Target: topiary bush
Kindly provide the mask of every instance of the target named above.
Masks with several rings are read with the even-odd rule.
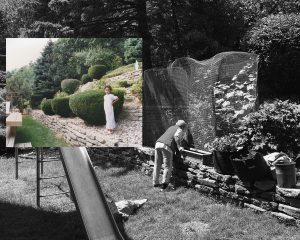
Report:
[[[245,50],[257,53],[260,57],[260,68],[258,72],[259,76],[259,80],[258,85],[259,95],[262,94],[266,96],[277,97],[286,96],[294,94],[297,95],[300,91],[300,84],[299,80],[300,76],[299,64],[300,60],[300,14],[278,14],[276,15],[270,15],[259,20],[249,31],[245,36],[243,40],[243,46]]]
[[[121,81],[119,81],[118,84],[119,87],[122,87],[127,88],[133,85],[133,83],[130,83],[125,80]]]
[[[289,154],[291,156],[296,156],[300,151],[300,106],[287,100],[287,101],[277,100],[271,103],[264,103],[257,112],[251,113],[244,117],[242,124],[239,130],[239,139],[243,140],[243,141],[249,150],[257,150],[265,154],[276,151],[282,151]]]
[[[75,94],[70,97],[70,107],[73,113],[77,116],[85,121],[86,123],[96,125],[104,125],[106,122],[104,108],[104,95],[105,95],[104,91],[93,90],[89,90],[84,92]],[[114,89],[112,93],[119,97],[119,101],[114,105],[115,118],[117,118],[121,111],[123,107],[124,101],[124,97],[125,91],[118,89]]]
[[[106,66],[104,65],[95,65],[91,66],[88,70],[88,74],[91,78],[95,79],[99,79],[103,76],[104,76],[107,70]]]
[[[85,84],[92,81],[94,79],[87,74],[83,74],[81,78],[81,83],[84,84]]]
[[[48,99],[44,98],[41,103],[41,109],[44,113],[44,114],[49,115],[53,115],[56,113],[54,113],[51,105],[52,99]]]
[[[80,84],[80,81],[76,79],[66,79],[61,82],[61,87],[62,91],[66,92],[68,94],[73,94],[78,88]]]
[[[70,108],[69,103],[70,97],[68,96],[66,97],[60,97],[52,99],[51,104],[52,109],[54,113],[63,117],[67,117],[71,116],[72,112]]]

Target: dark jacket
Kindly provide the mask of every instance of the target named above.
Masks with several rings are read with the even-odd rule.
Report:
[[[163,143],[172,149],[172,150],[174,153],[177,149],[177,145],[174,138],[174,135],[179,127],[180,126],[175,125],[170,127],[165,131],[165,133],[164,134],[160,136],[160,138],[155,142],[159,142]]]

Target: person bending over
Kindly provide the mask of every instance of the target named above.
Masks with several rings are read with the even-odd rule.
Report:
[[[187,123],[183,120],[178,120],[176,124],[168,128],[163,135],[160,136],[156,142],[155,147],[155,161],[153,175],[153,187],[161,187],[161,189],[166,189],[169,184],[172,172],[173,166],[173,156],[176,150],[183,151],[182,142],[185,130],[187,129]],[[159,183],[159,178],[160,172],[162,165],[164,162],[164,169],[163,173],[162,184]]]

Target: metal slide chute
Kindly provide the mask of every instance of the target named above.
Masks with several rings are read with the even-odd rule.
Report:
[[[124,240],[111,213],[95,173],[89,156],[85,147],[79,147],[73,148],[63,147],[59,149],[62,161],[69,184],[70,188],[72,192],[76,207],[80,214],[86,230],[89,240]]]

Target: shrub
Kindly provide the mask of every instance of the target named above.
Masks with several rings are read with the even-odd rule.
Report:
[[[62,81],[61,84],[62,91],[63,91],[69,94],[73,94],[78,88],[80,84],[80,81],[76,79],[66,79]]]
[[[129,83],[125,80],[123,81],[119,81],[118,84],[119,87],[123,87],[126,88],[131,86],[132,84],[133,83]]]
[[[87,74],[83,74],[81,78],[81,83],[84,84],[85,84],[92,81],[94,79]]]
[[[88,74],[91,78],[95,79],[99,79],[103,76],[104,76],[107,70],[106,66],[102,65],[95,65],[91,66],[88,70]]]
[[[54,115],[55,113],[53,112],[51,104],[52,100],[53,99],[48,99],[44,98],[41,103],[41,110],[45,113],[43,114],[50,115]]]
[[[54,96],[54,98],[65,97],[69,96],[69,94],[63,91],[58,91]]]
[[[263,18],[255,24],[245,36],[243,43],[247,51],[252,51],[260,55],[260,62],[259,77],[260,81],[258,87],[259,93],[266,95],[272,95],[276,97],[300,93],[300,85],[299,81],[300,75],[299,65],[300,57],[300,14],[278,14],[276,15],[272,15]]]
[[[131,90],[132,94],[136,95],[140,100],[141,102],[142,100],[142,78],[140,78],[137,83],[136,83],[132,85],[132,89]]]
[[[72,112],[69,105],[69,101],[70,97],[68,96],[66,97],[60,97],[52,99],[51,106],[54,113],[63,117],[68,117],[70,116]]]
[[[258,150],[263,153],[267,153],[277,151],[283,151],[292,156],[297,155],[300,151],[300,105],[290,102],[289,100],[285,101],[276,100],[272,103],[266,103],[262,105],[259,111],[250,114],[245,117],[242,122],[242,125],[239,130],[239,138],[243,139],[249,150]]]
[[[77,116],[84,120],[86,123],[91,124],[98,125],[102,125],[106,123],[105,117],[104,106],[104,95],[105,95],[104,91],[94,90],[91,90],[75,94],[70,97],[70,107],[73,113]],[[124,91],[118,89],[114,89],[112,93],[118,96],[119,100],[114,106],[115,117],[116,119],[122,109],[124,101]]]

